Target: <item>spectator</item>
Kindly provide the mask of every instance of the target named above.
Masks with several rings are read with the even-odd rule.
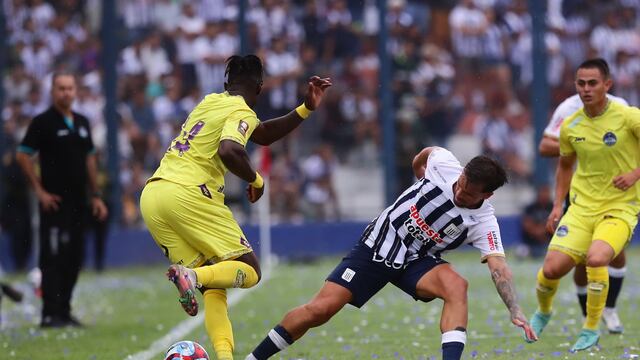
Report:
[[[317,221],[325,221],[339,218],[340,214],[335,189],[333,183],[333,175],[335,167],[335,160],[331,146],[328,144],[321,144],[313,154],[303,161],[302,168],[305,177],[304,196],[305,205],[308,218]]]
[[[534,258],[540,258],[544,256],[550,239],[550,237],[545,228],[547,218],[553,206],[551,199],[549,186],[544,185],[537,188],[535,200],[524,208],[522,215],[522,233],[523,245],[518,253],[523,256],[530,256]]]

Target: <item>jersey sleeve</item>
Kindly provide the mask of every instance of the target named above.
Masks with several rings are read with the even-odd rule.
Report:
[[[43,131],[44,133],[43,123],[40,119],[36,117],[32,121],[27,129],[26,133],[20,145],[18,147],[16,151],[26,153],[32,155],[39,151],[41,147],[44,136]]]
[[[554,139],[558,139],[560,135],[560,131],[564,118],[561,107],[560,105],[554,112],[548,124],[544,130],[544,135]]]
[[[627,118],[626,116],[627,125],[630,129],[636,139],[640,140],[640,110],[636,107],[628,107],[627,110]]]
[[[425,177],[432,180],[440,180],[445,183],[452,178],[460,175],[462,167],[457,158],[447,149],[436,147],[430,154],[427,161],[427,166],[425,174]]]
[[[486,262],[488,257],[495,256],[505,257],[504,250],[502,243],[500,230],[495,216],[491,216],[485,221],[471,227],[468,235],[471,240],[470,244],[481,252],[481,262]]]
[[[559,151],[561,156],[566,156],[575,153],[575,150],[571,144],[569,140],[568,133],[568,127],[566,123],[564,123],[560,130],[559,145],[560,147]]]
[[[252,133],[258,125],[259,121],[253,112],[245,110],[239,110],[232,113],[226,120],[222,131],[220,140],[232,140],[246,147],[246,145]]]

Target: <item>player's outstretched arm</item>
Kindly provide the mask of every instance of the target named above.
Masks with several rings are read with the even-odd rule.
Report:
[[[412,167],[415,175],[417,179],[423,178],[426,170],[429,155],[438,147],[426,147],[419,152],[414,158],[412,162]]]
[[[537,341],[537,336],[529,324],[518,303],[516,290],[513,284],[512,273],[504,257],[496,256],[487,258],[487,264],[491,273],[492,280],[495,284],[497,291],[510,313],[510,317],[513,324],[522,328],[528,341]]]
[[[332,85],[330,78],[322,78],[314,76],[309,79],[307,92],[305,96],[304,106],[301,105],[298,109],[293,110],[286,115],[261,122],[253,132],[250,138],[250,140],[260,145],[268,145],[284,137],[301,124],[306,117],[319,106],[323,98],[325,90]]]

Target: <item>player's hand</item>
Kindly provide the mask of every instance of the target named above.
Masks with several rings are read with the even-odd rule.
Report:
[[[258,188],[251,186],[253,185],[248,185],[246,191],[248,200],[252,203],[254,203],[260,199],[263,194],[264,190],[264,186]]]
[[[534,330],[531,327],[523,313],[519,310],[511,314],[511,320],[513,324],[523,329],[525,336],[527,342],[534,342],[538,340],[538,337]]]
[[[93,216],[97,218],[98,220],[102,222],[102,221],[106,220],[108,214],[108,210],[102,199],[101,199],[97,197],[93,197],[92,200],[92,212]]]
[[[42,191],[37,192],[37,196],[40,203],[41,203],[42,207],[45,212],[56,211],[59,209],[59,205],[62,200],[62,198],[58,195],[50,193],[44,190],[40,190]]]
[[[613,179],[613,185],[620,190],[625,191],[632,187],[636,183],[640,177],[637,170],[624,174],[618,176]]]
[[[562,216],[563,211],[562,206],[558,207],[554,206],[554,207],[548,217],[546,225],[546,229],[549,234],[553,234]]]
[[[324,91],[329,87],[332,86],[331,79],[329,78],[321,78],[317,76],[314,76],[309,79],[308,83],[308,87],[304,102],[306,107],[310,110],[315,110],[320,104],[324,95]]]

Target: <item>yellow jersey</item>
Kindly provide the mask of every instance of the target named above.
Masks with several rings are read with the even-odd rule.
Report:
[[[234,96],[225,92],[209,94],[194,108],[183,125],[180,133],[172,142],[162,159],[159,167],[149,180],[163,179],[184,185],[205,185],[213,186],[212,190],[220,192],[224,189],[224,175],[228,171],[218,155],[220,140],[231,140],[245,146],[252,133],[258,125],[259,121],[254,111],[249,107],[241,96]]]
[[[613,179],[618,176],[632,171],[640,166],[640,109],[623,105],[609,100],[607,107],[602,115],[592,118],[586,115],[584,108],[580,109],[563,122],[560,132],[560,152],[561,156],[576,154],[578,162],[576,170],[571,180],[570,199],[572,205],[577,205],[577,209],[586,215],[596,215],[612,210],[620,210],[636,215],[640,210],[640,182],[636,183],[633,187],[624,192],[613,185]]]

